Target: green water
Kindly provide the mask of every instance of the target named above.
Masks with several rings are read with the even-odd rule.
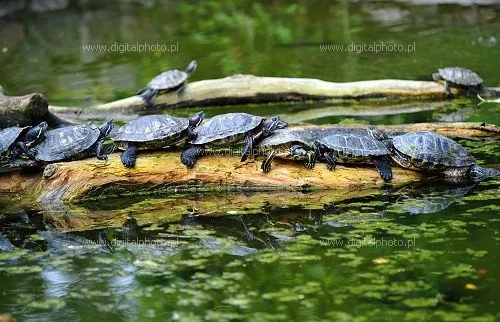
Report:
[[[0,196],[0,247],[16,246],[15,250],[0,252],[0,314],[10,314],[20,321],[110,320],[216,320],[385,321],[390,320],[499,321],[499,240],[500,180],[493,180],[473,186],[449,186],[434,182],[364,191],[337,191],[287,194],[206,194],[128,198],[46,210],[10,201],[10,196]],[[500,39],[499,6],[416,5],[394,2],[307,1],[293,4],[273,1],[152,2],[151,6],[127,2],[90,1],[62,10],[37,14],[24,10],[0,18],[0,83],[10,96],[36,91],[46,94],[51,104],[79,106],[131,96],[161,70],[184,67],[191,59],[198,59],[199,67],[190,80],[216,78],[238,73],[274,76],[309,77],[335,81],[347,81],[384,78],[425,79],[439,66],[460,65],[477,70],[487,85],[500,86],[500,44],[489,39]],[[263,115],[284,114],[295,123],[303,122],[320,124],[355,122],[390,124],[432,121],[473,121],[500,124],[499,105],[459,100],[436,104],[404,102],[407,113],[392,113],[395,103],[379,104],[384,115],[375,115],[355,104],[282,104],[204,108],[208,115],[232,111],[244,111]],[[320,51],[320,44],[370,43],[377,42],[415,43],[415,52],[345,53]],[[120,43],[178,44],[177,52],[84,52],[81,45]],[[481,164],[498,165],[499,141],[461,141]],[[174,111],[186,116],[197,109]],[[84,226],[85,231],[61,232]]]

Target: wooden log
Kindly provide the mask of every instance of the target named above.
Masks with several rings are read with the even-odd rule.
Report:
[[[410,99],[427,100],[441,100],[447,97],[443,84],[431,81],[420,81],[388,79],[338,83],[305,78],[261,77],[250,75],[235,75],[224,78],[205,80],[189,83],[181,94],[171,92],[157,95],[152,102],[153,106],[148,108],[141,97],[135,96],[108,103],[95,106],[88,110],[89,114],[93,110],[102,112],[143,113],[155,110],[183,107],[191,107],[214,106],[255,103],[294,102],[325,100],[333,101],[338,100],[406,100]],[[73,113],[74,109],[63,107],[51,106],[50,110],[56,113]],[[462,91],[452,87],[452,94],[457,95]]]

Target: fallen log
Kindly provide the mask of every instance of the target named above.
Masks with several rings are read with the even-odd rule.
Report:
[[[182,192],[190,193],[218,191],[222,192],[263,191],[302,191],[332,189],[359,189],[379,187],[385,184],[374,167],[346,167],[340,166],[333,172],[328,171],[324,164],[319,164],[312,170],[305,169],[302,164],[277,160],[270,173],[263,173],[260,169],[261,159],[244,163],[240,162],[238,157],[227,157],[208,156],[201,159],[194,169],[187,169],[180,161],[178,152],[168,152],[158,151],[140,154],[135,169],[127,169],[122,165],[118,154],[111,155],[108,161],[100,161],[96,159],[90,159],[52,164],[45,167],[43,175],[33,173],[24,175],[18,172],[3,175],[0,179],[0,193],[14,193],[46,205],[128,195],[177,193]],[[419,179],[421,175],[417,172],[395,168],[393,185],[400,185]]]
[[[300,78],[262,77],[250,75],[235,75],[224,78],[205,80],[189,83],[181,93],[171,92],[157,95],[153,100],[151,107],[147,107],[143,99],[138,96],[134,96],[116,101],[91,107],[87,112],[96,111],[111,113],[115,112],[124,113],[143,113],[165,109],[184,107],[194,107],[260,103],[287,102],[351,100],[406,100],[410,99],[427,100],[442,100],[446,98],[445,88],[442,84],[432,81],[420,81],[387,79],[339,83],[325,81],[316,79]],[[74,113],[74,108],[51,106],[50,110],[56,113]],[[462,93],[458,88],[451,89],[453,95],[458,95]],[[484,94],[491,96],[495,89],[487,89]]]

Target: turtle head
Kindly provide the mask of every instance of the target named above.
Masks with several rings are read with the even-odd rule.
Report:
[[[441,81],[442,79],[442,78],[439,73],[440,72],[436,72],[432,74],[432,79],[435,81]]]
[[[203,111],[201,111],[197,113],[196,114],[189,118],[189,125],[193,127],[200,125],[200,124],[203,120],[205,116]]]
[[[186,73],[189,75],[190,75],[196,70],[197,66],[197,62],[196,60],[192,60],[187,66],[184,71]]]
[[[474,165],[470,170],[469,174],[471,179],[475,182],[479,182],[484,180],[490,177],[499,177],[500,175],[500,171],[495,169],[481,167],[477,165]]]
[[[48,123],[44,121],[42,122],[36,126],[32,127],[26,134],[26,143],[31,144],[37,143],[38,142],[43,139],[44,135],[48,128]]]
[[[279,116],[274,116],[270,119],[267,119],[263,121],[263,125],[262,129],[264,136],[267,136],[274,132],[275,130],[279,129],[283,129],[288,127],[288,123],[280,118]]]
[[[103,138],[109,135],[109,134],[112,130],[114,127],[112,118],[99,126],[99,128],[98,128],[101,133],[101,138]]]

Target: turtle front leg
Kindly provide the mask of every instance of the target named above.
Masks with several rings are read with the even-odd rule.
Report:
[[[274,151],[273,149],[267,156],[261,165],[261,169],[266,173],[270,172],[271,168],[271,165],[276,153],[275,149]]]
[[[314,168],[316,160],[316,153],[313,151],[308,151],[307,154],[307,158],[305,162],[304,160],[304,165],[306,169],[310,170]]]
[[[96,155],[97,159],[102,160],[107,160],[108,158],[108,157],[105,151],[104,146],[104,142],[105,141],[101,140],[97,142],[96,149]]]
[[[327,163],[327,169],[330,171],[335,170],[336,166],[336,158],[333,152],[326,152],[322,154],[324,158]]]
[[[381,156],[374,158],[374,161],[375,165],[384,181],[388,182],[392,180],[393,176],[392,171],[392,167],[390,157],[386,156]]]
[[[25,153],[28,157],[33,159],[34,158],[36,154],[36,150],[30,150],[27,146],[25,142],[17,142],[16,147],[14,148],[12,153],[13,157],[18,157],[20,153]]]
[[[189,168],[193,168],[196,163],[197,159],[203,152],[203,146],[195,145],[190,145],[186,150],[182,151],[181,156],[181,162]]]
[[[132,168],[135,167],[136,161],[137,150],[137,146],[133,144],[128,143],[125,151],[121,153],[120,158],[123,165],[128,168]]]
[[[445,90],[446,94],[447,97],[451,96],[451,90],[449,84],[449,82],[448,81],[444,81]]]
[[[241,160],[241,162],[243,162],[247,160],[250,154],[253,154],[253,134],[250,132],[249,131],[246,135],[245,140],[245,144],[242,155]]]
[[[140,93],[139,95],[143,98],[145,102],[148,107],[152,107],[152,102],[151,102],[154,96],[155,97],[157,95],[158,91],[154,89],[148,88],[147,89]]]

